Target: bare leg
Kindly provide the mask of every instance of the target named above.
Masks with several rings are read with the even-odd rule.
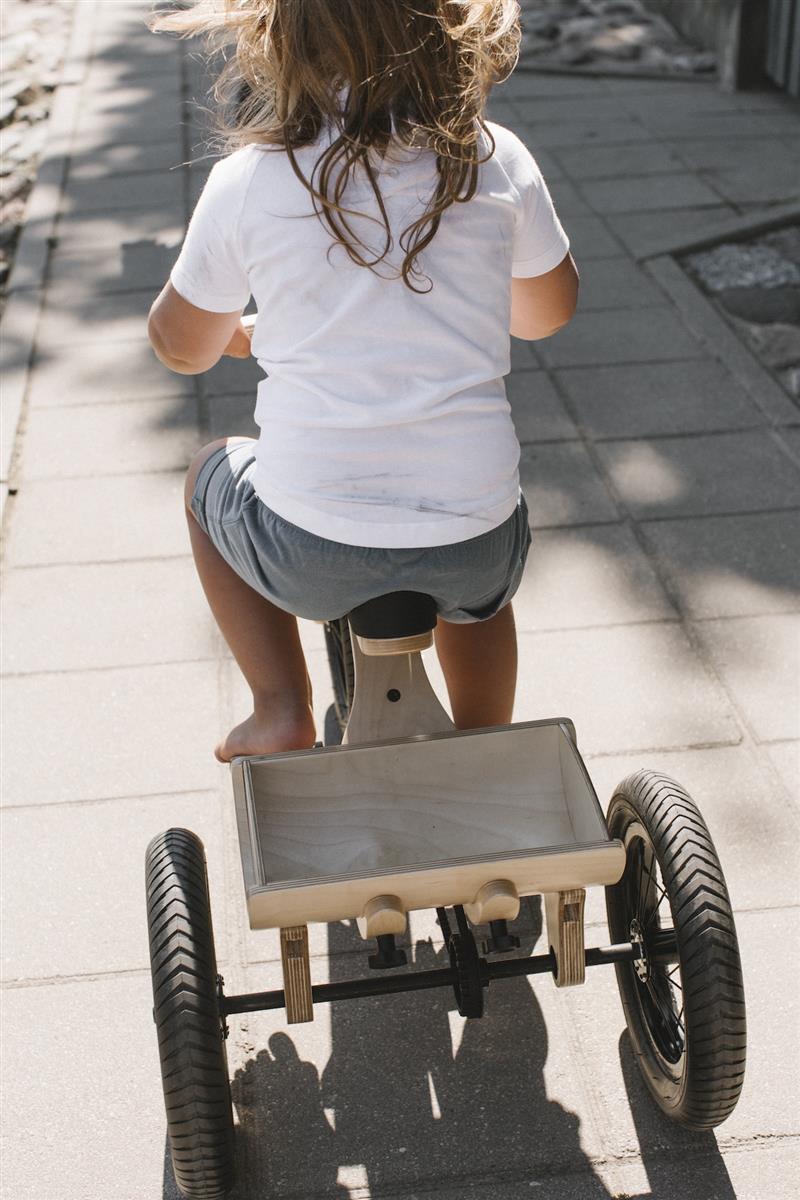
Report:
[[[458,729],[478,728],[511,723],[517,674],[517,644],[512,605],[508,604],[493,617],[485,621],[466,624],[449,623],[439,619],[435,632],[435,645],[445,678],[455,724]]]
[[[196,521],[188,506],[199,470],[205,460],[222,441],[203,448],[195,458],[187,476],[186,493],[189,530],[196,567],[212,613],[253,694],[254,713],[233,729],[214,751],[220,761],[226,762],[236,755],[268,753],[312,747],[315,739],[309,680],[295,617],[278,608],[245,583],[225,561]]]

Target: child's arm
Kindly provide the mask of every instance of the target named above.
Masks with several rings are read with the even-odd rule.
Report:
[[[567,323],[574,313],[577,303],[579,276],[572,257],[569,252],[559,265],[544,274],[532,277],[512,277],[512,297],[510,331],[513,336],[527,340],[534,340],[550,336]]]
[[[157,357],[170,369],[181,374],[197,374],[208,370],[215,365],[224,354],[244,358],[249,356],[252,327],[243,326],[240,310],[228,313],[211,312],[197,307],[186,300],[168,282],[152,306],[148,322],[148,335]]]

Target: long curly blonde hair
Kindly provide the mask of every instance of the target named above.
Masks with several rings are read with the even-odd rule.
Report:
[[[436,153],[437,184],[423,214],[401,233],[399,243],[404,255],[400,276],[413,291],[429,290],[430,284],[418,266],[418,257],[435,236],[446,208],[472,198],[478,186],[478,167],[495,149],[482,116],[490,88],[509,74],[517,61],[520,37],[518,0],[198,0],[190,7],[159,14],[151,19],[151,29],[188,35],[207,34],[212,48],[223,51],[225,64],[213,88],[229,150],[253,142],[283,147],[296,175],[311,194],[316,213],[355,263],[373,270],[384,261],[394,244],[371,153],[385,154],[394,140],[409,148],[428,148]],[[374,194],[383,228],[382,249],[370,251],[348,220],[357,214],[343,204],[347,183],[360,166]],[[302,173],[294,151],[317,141],[326,126],[333,135],[317,161],[310,179]],[[486,135],[481,158],[481,130]]]

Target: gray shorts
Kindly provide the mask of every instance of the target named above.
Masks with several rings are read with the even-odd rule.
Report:
[[[224,446],[211,455],[199,472],[191,503],[192,513],[225,560],[245,582],[280,608],[301,617],[316,620],[335,619],[368,600],[395,590],[419,591],[433,596],[442,619],[460,624],[488,619],[509,602],[520,584],[531,539],[526,505],[522,495],[514,513],[503,524],[481,535],[454,544],[420,548],[376,548],[355,546],[324,539],[281,518],[257,497],[251,482],[254,465],[254,441]]]

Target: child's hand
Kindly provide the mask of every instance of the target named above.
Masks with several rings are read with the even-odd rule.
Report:
[[[222,355],[244,359],[251,355],[251,338],[257,314],[252,314],[240,319],[239,324],[224,351]]]

